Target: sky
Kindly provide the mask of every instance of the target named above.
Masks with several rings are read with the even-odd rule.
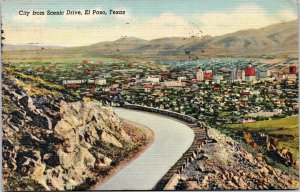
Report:
[[[261,28],[273,24],[298,19],[298,0],[292,0],[184,0],[85,0],[4,0],[2,3],[2,20],[5,40],[3,44],[34,44],[68,46],[79,46],[92,44],[104,41],[111,41],[126,37],[135,37],[148,40],[166,37],[180,37],[201,36],[206,35],[217,36],[234,32],[241,30]],[[38,11],[64,11],[69,10],[82,11],[83,15],[32,15],[33,10]],[[83,10],[91,10],[106,11],[108,15],[85,15]],[[109,14],[109,10],[120,10],[125,11],[125,15],[117,15]],[[19,14],[20,11],[26,11],[30,12],[29,16]]]

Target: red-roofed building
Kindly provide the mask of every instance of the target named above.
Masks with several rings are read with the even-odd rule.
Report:
[[[246,67],[245,69],[244,67],[245,75],[246,76],[255,76],[255,68],[253,67]]]
[[[207,80],[211,80],[213,75],[212,74],[211,72],[205,72],[204,75],[204,79]]]
[[[89,69],[87,69],[83,72],[87,75],[91,75],[89,74],[91,73]]]
[[[297,67],[295,66],[290,66],[289,69],[289,73],[292,74],[297,74]]]

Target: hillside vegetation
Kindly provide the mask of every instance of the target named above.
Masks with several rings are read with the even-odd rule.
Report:
[[[294,159],[295,160],[299,158],[299,121],[298,116],[290,116],[292,117],[288,117],[279,119],[260,121],[258,121],[253,123],[241,124],[236,124],[228,125],[228,127],[235,130],[239,130],[241,131],[246,130],[253,134],[258,133],[264,133],[270,136],[271,137],[278,138],[278,147],[283,149],[284,148],[290,150],[293,155]]]

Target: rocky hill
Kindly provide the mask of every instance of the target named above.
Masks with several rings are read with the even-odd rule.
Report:
[[[168,190],[237,190],[270,190],[275,189],[279,190],[286,189],[299,189],[299,173],[297,172],[292,173],[286,170],[277,168],[272,161],[268,160],[268,158],[260,153],[249,153],[244,146],[214,129],[209,129],[208,134],[212,139],[203,146],[201,151],[198,155],[183,171],[181,175],[175,174],[169,182]]]
[[[111,108],[105,107],[96,102],[78,101],[77,97],[66,93],[62,93],[60,87],[56,85],[52,85],[41,80],[15,71],[9,68],[4,68],[3,73],[2,89],[3,109],[2,117],[3,125],[3,177],[4,189],[13,191],[18,190],[60,190],[87,189],[98,181],[102,179],[121,162],[128,158],[146,144],[147,138],[144,133],[124,124]]]
[[[263,28],[257,29],[252,29],[240,31],[233,33],[225,35],[210,38],[197,42],[183,46],[182,48],[190,50],[195,53],[199,54],[201,50],[200,49],[211,51],[216,54],[223,54],[246,55],[254,55],[276,53],[296,53],[298,50],[298,20],[288,22],[271,25]]]
[[[46,55],[52,57],[61,56],[65,54],[69,57],[81,55],[84,57],[132,57],[156,59],[182,59],[187,60],[210,56],[246,56],[269,55],[296,55],[298,52],[298,20],[297,20],[276,24],[257,29],[252,29],[240,31],[233,33],[214,37],[210,36],[173,37],[167,37],[158,39],[154,39],[149,41],[133,37],[123,37],[115,41],[100,42],[92,45],[86,46],[59,49],[55,49],[35,50],[29,50],[13,52],[14,58],[17,56],[22,59],[30,57],[39,58]],[[5,53],[4,55],[4,59],[9,59]]]
[[[272,25],[258,29],[252,29],[240,31],[233,33],[215,37],[207,36],[199,37],[193,36],[188,38],[182,37],[167,37],[148,41],[132,37],[116,40],[118,41],[100,43],[89,46],[82,47],[85,52],[92,56],[107,55],[137,55],[141,54],[145,55],[168,56],[180,56],[188,54],[193,54],[194,56],[211,55],[255,55],[281,53],[298,53],[298,20],[282,23]]]

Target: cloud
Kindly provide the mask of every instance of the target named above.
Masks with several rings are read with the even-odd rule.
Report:
[[[146,23],[152,25],[160,25],[165,27],[172,26],[184,26],[188,24],[188,23],[184,18],[173,13],[163,13],[158,16],[158,17],[148,20]]]
[[[272,17],[267,15],[265,10],[258,6],[253,4],[253,5],[242,6],[235,9],[231,12],[221,12],[209,13],[203,14],[198,16],[198,20],[202,29],[205,34],[212,35],[221,35],[238,31],[239,30],[253,29],[257,29],[263,27],[276,23],[282,22],[284,20],[286,21],[298,18],[291,10],[283,10],[283,11],[273,15]]]
[[[298,17],[296,13],[291,11],[292,10],[287,10],[289,9],[285,10],[284,10],[280,12],[279,17],[280,17],[282,22],[284,22],[297,19]]]
[[[133,26],[129,27],[126,31],[128,33],[127,36],[134,36],[135,34],[139,34],[139,37],[144,38],[149,40],[154,38],[167,37],[176,37],[189,36],[191,33],[193,27],[191,25],[188,20],[181,16],[177,15],[173,13],[162,13],[157,17],[144,21],[136,23]]]

